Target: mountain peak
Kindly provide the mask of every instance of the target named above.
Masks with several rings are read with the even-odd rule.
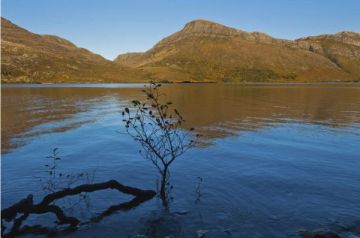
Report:
[[[187,34],[204,35],[221,35],[226,36],[237,35],[241,33],[242,32],[234,28],[228,27],[224,25],[207,20],[202,19],[198,19],[190,22],[186,24],[184,28],[179,32]]]
[[[203,19],[196,19],[191,21],[187,23],[186,23],[184,28],[191,28],[195,26],[204,26],[208,25],[206,26],[215,25],[222,25],[220,24],[209,20]]]
[[[154,48],[162,47],[176,42],[185,39],[191,39],[194,37],[204,37],[208,39],[220,38],[229,39],[235,37],[239,37],[244,40],[262,43],[269,43],[271,44],[277,41],[281,41],[267,35],[263,33],[257,32],[247,32],[223,25],[212,21],[202,19],[198,19],[189,22],[179,31],[165,38],[156,44]],[[280,42],[283,43],[283,41]]]

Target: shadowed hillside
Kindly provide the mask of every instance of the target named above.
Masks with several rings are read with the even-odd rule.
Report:
[[[147,52],[143,53],[130,53],[118,56],[114,61],[120,65],[130,66],[145,70],[151,78],[157,80],[180,81],[196,81],[249,82],[272,81],[338,81],[359,80],[360,56],[360,39],[359,34],[350,32],[333,35],[306,38],[292,41],[273,38],[263,33],[255,32],[249,33],[205,20],[195,20],[185,25],[183,29],[163,39]]]

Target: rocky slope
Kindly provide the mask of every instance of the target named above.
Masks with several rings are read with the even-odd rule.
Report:
[[[275,81],[306,82],[329,81],[360,81],[360,34],[352,32],[342,32],[331,35],[324,35],[301,38],[294,41],[277,39],[260,32],[246,32],[206,20],[197,20],[190,22],[181,30],[163,39],[147,52],[141,53],[131,53],[120,55],[112,62],[83,48],[79,48],[69,41],[56,36],[34,34],[16,25],[1,17],[1,82],[24,82],[28,83],[45,82],[142,82],[151,80],[177,82],[187,81],[202,82],[212,81],[217,82],[268,82]]]
[[[330,35],[323,35],[303,38],[296,40],[298,46],[303,49],[322,55],[330,60],[334,63],[340,68],[344,71],[352,75],[356,79],[360,79],[360,34],[353,32],[341,32],[336,34]]]
[[[127,66],[144,70],[150,78],[156,80],[179,81],[221,81],[226,82],[289,81],[293,82],[306,81],[345,81],[360,80],[360,34],[352,32],[343,32],[338,34],[304,38],[293,41],[277,39],[263,33],[255,32],[249,33],[206,20],[195,20],[185,25],[183,29],[162,40],[146,53],[130,53],[118,56],[115,61],[118,65]]]
[[[18,26],[1,17],[1,81],[14,83],[21,82],[29,83],[46,82],[114,82],[145,81],[145,76],[139,70],[124,66],[119,66],[108,60],[83,48],[79,48],[70,42],[57,36],[34,34]]]

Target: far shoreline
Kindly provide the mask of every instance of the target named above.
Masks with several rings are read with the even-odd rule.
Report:
[[[194,82],[187,81],[183,82],[154,82],[159,83],[165,85],[182,85],[186,84],[193,85],[209,84],[228,85],[244,85],[242,86],[250,85],[248,86],[255,85],[268,85],[266,86],[273,85],[343,85],[360,85],[360,81],[333,81],[311,82],[217,82],[213,81],[201,82]],[[16,83],[12,82],[1,82],[1,87],[24,87],[29,86],[34,87],[38,86],[39,87],[55,86],[56,87],[68,87],[79,86],[83,85],[88,87],[92,85],[96,86],[105,85],[128,85],[141,86],[145,84],[149,84],[151,81],[146,81],[142,82],[68,82],[70,83],[64,82],[42,83],[28,83],[20,82]]]

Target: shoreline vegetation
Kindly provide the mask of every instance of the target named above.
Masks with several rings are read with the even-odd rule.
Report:
[[[167,81],[169,82],[159,81],[160,82],[155,81],[156,83],[160,83],[164,85],[171,84],[212,84],[233,85],[231,84],[238,85],[309,85],[314,84],[318,85],[325,84],[323,85],[330,84],[360,84],[360,80],[349,80],[347,81],[329,81],[313,82],[309,81],[297,82],[279,81],[269,82],[228,82],[206,81],[201,82],[191,81],[173,82]],[[152,81],[145,81],[141,82],[48,82],[50,83],[42,82],[1,82],[2,85],[76,85],[80,84],[87,85],[93,84],[95,85],[118,84],[148,84]]]

